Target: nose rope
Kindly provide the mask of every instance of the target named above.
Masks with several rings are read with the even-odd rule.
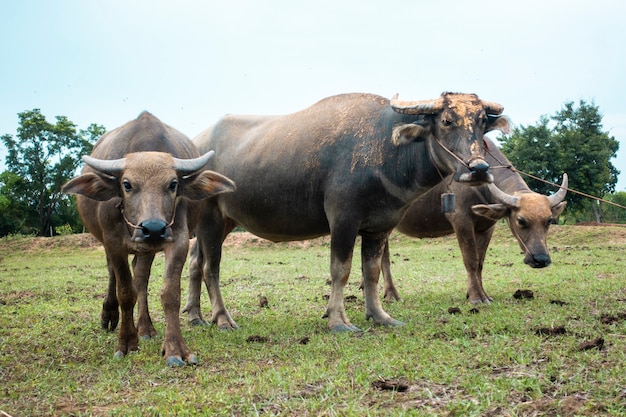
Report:
[[[127,226],[131,228],[131,229],[127,228],[128,232],[129,232],[129,236],[133,237],[132,236],[131,230],[132,229],[143,229],[143,227],[135,224],[128,220],[126,216],[125,215],[123,204],[121,201],[117,206]],[[165,230],[166,229],[172,226],[175,220],[175,216],[177,207],[176,203],[172,212],[171,221],[165,226]]]
[[[526,253],[530,254],[533,258],[534,260],[535,255],[530,250],[522,239],[517,231],[514,227],[510,227],[514,234],[516,238],[521,244],[526,252]]]
[[[469,163],[467,163],[461,158],[448,148],[441,142],[437,136],[433,135],[434,138],[437,144],[440,146],[448,153],[460,163],[469,169]],[[476,158],[470,158],[470,161],[474,159]]]

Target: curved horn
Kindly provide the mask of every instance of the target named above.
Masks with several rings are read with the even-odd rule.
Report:
[[[443,102],[442,98],[430,100],[410,101],[402,101],[397,99],[399,95],[395,94],[390,103],[393,110],[399,113],[415,115],[422,114],[434,114],[440,112],[443,108]]]
[[[503,106],[497,103],[481,100],[481,102],[487,113],[487,114],[492,115],[499,115],[503,112],[504,108]]]
[[[566,196],[568,184],[568,175],[564,172],[561,187],[557,192],[547,198],[549,202],[551,207],[553,207],[562,202]]]
[[[508,194],[497,187],[494,183],[487,184],[491,193],[493,199],[494,198],[496,202],[503,204],[510,207],[519,207],[519,198],[515,196]]]
[[[85,163],[92,168],[98,171],[109,173],[114,173],[121,172],[124,168],[126,159],[124,158],[112,160],[107,160],[97,159],[86,155],[82,157],[82,158]]]
[[[206,153],[198,158],[190,159],[185,159],[173,158],[174,160],[177,172],[183,175],[189,175],[194,173],[198,171],[204,167],[215,153],[212,149]]]

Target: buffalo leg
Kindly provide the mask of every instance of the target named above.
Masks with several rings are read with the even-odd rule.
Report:
[[[393,276],[391,270],[390,264],[391,264],[389,252],[389,244],[388,239],[384,248],[383,255],[381,261],[381,269],[383,276],[384,292],[384,296],[385,300],[390,301],[401,301],[398,290],[397,290],[393,281]],[[359,289],[364,290],[364,280],[362,277]],[[364,276],[363,267],[362,268],[362,276]]]
[[[197,359],[190,351],[184,342],[181,331],[179,315],[181,300],[181,291],[180,280],[184,264],[188,250],[188,240],[187,236],[181,237],[181,239],[174,243],[165,247],[166,268],[163,287],[161,293],[161,303],[165,314],[166,326],[165,334],[162,349],[162,353],[166,359],[166,363],[170,366],[178,366],[183,365],[187,362],[193,364],[197,364]],[[179,231],[175,231],[183,236],[184,234]]]
[[[189,270],[189,288],[187,302],[183,310],[183,313],[188,313],[188,323],[194,325],[201,325],[205,324],[201,311],[201,301],[200,303],[203,277],[202,267],[204,261],[199,242],[196,240],[193,244],[190,251],[188,268]]]
[[[377,289],[381,268],[381,261],[387,242],[387,238],[379,239],[371,239],[364,236],[362,240],[362,265],[364,276],[365,304],[366,310],[366,319],[373,319],[376,324],[396,326],[405,324],[394,319],[387,313],[383,309],[379,298]]]
[[[381,261],[381,268],[383,276],[384,284],[384,298],[389,301],[400,301],[401,298],[397,289],[394,284],[390,264],[389,241],[387,237],[385,244],[383,253]]]
[[[353,251],[356,238],[356,230],[351,233],[346,231],[336,230],[331,231],[331,264],[330,268],[331,276],[331,290],[327,309],[324,318],[328,318],[328,326],[331,331],[362,331],[352,324],[346,315],[343,296],[344,288],[347,283],[351,269]]]
[[[204,281],[210,298],[212,309],[212,315],[211,322],[216,324],[219,329],[224,330],[238,329],[237,323],[233,320],[225,306],[220,289],[220,265],[222,253],[222,245],[225,238],[232,230],[236,224],[228,219],[223,219],[217,208],[213,207],[208,209],[208,214],[197,227],[197,242],[199,246],[198,258],[202,260],[202,272],[201,277]],[[190,284],[195,286],[194,290],[190,290],[189,297],[195,296],[194,300],[188,299],[187,311],[197,307],[198,315],[200,308],[200,288],[201,284],[197,275],[190,278]]]
[[[464,229],[455,225],[455,231],[462,255],[464,264],[468,275],[468,286],[467,297],[469,302],[475,304],[486,303],[490,303],[490,298],[486,295],[482,289],[482,284],[479,277],[479,271],[482,269],[481,262],[477,246],[477,241],[475,232],[473,227]]]
[[[124,253],[119,253],[114,256],[110,256],[116,279],[117,297],[121,311],[121,323],[118,335],[118,344],[115,355],[116,358],[121,358],[130,352],[138,350],[138,337],[137,330],[134,323],[133,312],[136,301],[136,294],[132,280],[132,277],[128,263],[128,256]]]
[[[486,253],[495,228],[495,226],[484,232],[476,233],[476,242],[478,257],[478,267],[476,271],[476,276],[474,282],[477,287],[474,293],[478,293],[483,301],[488,303],[494,300],[491,297],[487,295],[483,287],[483,283],[482,274]]]
[[[119,322],[119,306],[116,289],[116,275],[111,261],[108,255],[106,257],[109,277],[107,293],[103,302],[101,314],[101,326],[104,330],[111,331],[115,330]]]
[[[157,334],[149,314],[148,303],[148,286],[154,254],[149,254],[145,255],[136,255],[133,260],[133,280],[137,294],[138,319],[137,322],[138,334],[143,339],[149,339],[153,337]]]

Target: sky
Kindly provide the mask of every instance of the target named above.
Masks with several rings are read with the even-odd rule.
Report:
[[[554,115],[566,102],[583,100],[598,106],[603,117],[603,129],[620,141],[620,151],[612,162],[621,172],[616,191],[626,191],[626,3],[622,0],[481,1],[459,0],[437,1],[404,0],[382,1],[360,0],[317,0],[313,2],[246,0],[179,0],[175,1],[153,0],[24,0],[0,2],[0,134],[15,135],[19,121],[17,113],[38,108],[51,123],[61,114],[83,129],[95,122],[113,130],[146,110],[192,138],[227,113],[252,114],[287,114],[306,108],[324,97],[347,92],[367,92],[389,97],[399,92],[401,100],[435,99],[444,91],[475,93],[481,98],[500,103],[515,126],[534,126],[542,115]],[[0,165],[7,153],[0,144]]]

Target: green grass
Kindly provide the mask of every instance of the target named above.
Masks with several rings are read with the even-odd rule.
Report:
[[[391,245],[392,270],[404,301],[383,304],[392,316],[408,324],[400,328],[380,328],[365,320],[363,297],[359,289],[360,257],[357,250],[350,282],[346,289],[346,308],[351,321],[365,331],[354,334],[330,334],[323,316],[329,292],[329,247],[327,238],[308,243],[272,244],[259,240],[226,246],[222,266],[222,287],[227,307],[241,329],[223,333],[213,326],[189,327],[182,313],[183,337],[201,361],[196,367],[168,368],[159,354],[165,322],[159,300],[164,259],[157,256],[150,285],[150,310],[160,337],[140,344],[140,351],[121,360],[113,360],[117,334],[100,331],[99,314],[108,279],[103,250],[84,235],[49,238],[7,238],[0,240],[0,410],[12,416],[140,416],[186,415],[378,416],[395,415],[506,416],[547,415],[626,415],[626,227],[553,226],[549,239],[554,265],[538,271],[523,265],[519,247],[504,224],[499,224],[485,263],[485,289],[496,301],[472,314],[465,300],[466,275],[455,238],[414,240],[394,233]],[[382,380],[404,384],[405,391],[381,390],[373,385]],[[518,300],[512,297],[516,289],[532,289],[535,298]],[[580,349],[582,343],[604,338],[604,348]],[[564,327],[565,334],[541,335],[537,329]],[[205,292],[202,299],[204,315],[210,318],[210,304]],[[187,270],[183,275],[183,301],[187,294]],[[269,307],[259,307],[259,296],[267,296]],[[449,307],[460,307],[462,314],[448,314]],[[250,336],[260,336],[261,341],[249,341]]]

